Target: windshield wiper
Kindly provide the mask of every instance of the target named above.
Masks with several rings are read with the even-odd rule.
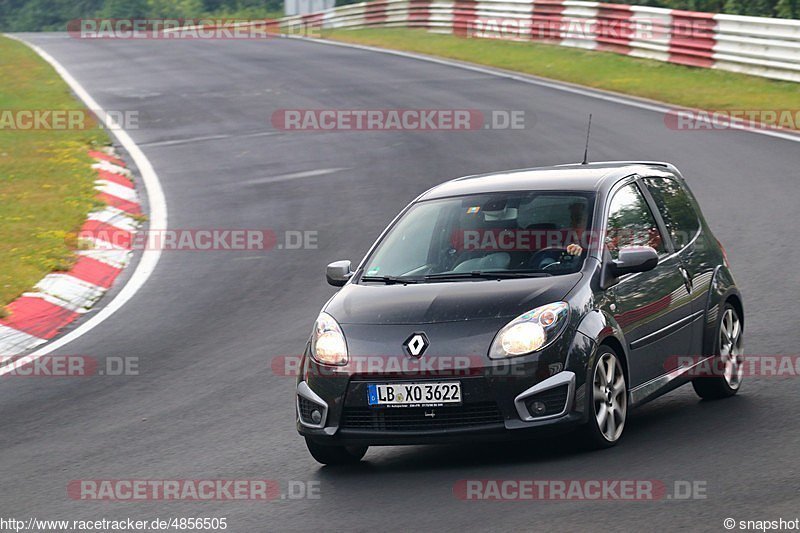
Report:
[[[420,279],[416,278],[397,276],[362,276],[360,281],[373,282],[381,282],[387,284],[395,284],[399,283],[406,284],[410,284],[419,283]]]
[[[538,270],[490,270],[488,271],[481,271],[481,274],[497,277],[520,278],[529,278],[552,277],[551,273]]]
[[[485,270],[483,271],[461,272],[448,272],[426,275],[424,279],[433,281],[440,280],[479,279],[495,279],[524,278],[551,277],[550,273],[539,271],[534,271],[518,270],[514,271],[502,270]]]

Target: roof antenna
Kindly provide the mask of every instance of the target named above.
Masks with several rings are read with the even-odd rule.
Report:
[[[591,130],[592,114],[589,114],[589,118],[587,134],[585,151],[584,158],[582,164],[583,165],[587,165],[588,163],[588,154],[590,135]]]

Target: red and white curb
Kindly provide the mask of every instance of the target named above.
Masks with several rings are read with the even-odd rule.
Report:
[[[542,41],[563,46],[610,52],[695,67],[717,69],[800,83],[800,21],[796,20],[708,13],[634,5],[571,0],[376,0],[344,5],[309,14],[284,17],[278,23],[285,29],[291,29],[292,35],[318,33],[323,29],[354,29],[368,27],[397,27],[426,28],[430,32],[482,38],[505,38],[522,41]]]
[[[7,306],[8,316],[0,320],[0,356],[14,356],[45,343],[54,337],[66,326],[88,311],[111,286],[128,262],[132,253],[132,241],[139,223],[135,217],[143,212],[129,171],[111,148],[100,151],[90,151],[88,155],[96,161],[92,166],[98,174],[95,184],[98,199],[106,204],[104,208],[90,213],[78,236],[81,249],[74,265],[68,272],[57,272],[47,275],[34,287],[35,291],[25,293]],[[114,235],[113,243],[107,241],[108,235]]]

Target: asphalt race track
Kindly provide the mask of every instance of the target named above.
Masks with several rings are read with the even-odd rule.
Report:
[[[723,530],[722,519],[795,519],[799,509],[800,377],[747,378],[739,395],[723,402],[700,402],[689,386],[633,412],[621,445],[596,454],[582,451],[566,437],[518,443],[370,449],[363,464],[351,469],[321,468],[308,454],[294,427],[294,378],[274,374],[273,357],[300,353],[319,309],[334,291],[324,280],[324,265],[338,259],[359,260],[382,228],[409,200],[438,182],[469,173],[580,161],[587,114],[594,113],[592,160],[669,160],[682,169],[728,254],[745,297],[747,354],[797,354],[800,338],[797,315],[800,254],[791,222],[800,202],[800,144],[738,131],[692,132],[668,130],[660,113],[419,60],[297,40],[247,41],[136,41],[80,40],[57,34],[24,35],[59,60],[106,110],[138,110],[140,127],[128,131],[158,172],[166,197],[171,228],[232,228],[318,231],[319,249],[222,252],[164,252],[154,274],[132,300],[100,326],[57,352],[98,357],[139,357],[139,376],[0,380],[1,515],[57,519],[227,517],[230,531],[349,530],[363,531],[513,529],[545,531],[612,530]],[[285,132],[269,124],[273,111],[284,108],[525,110],[526,130],[452,132]],[[91,502],[70,500],[65,487],[75,479],[187,479],[319,480],[320,498],[263,502]],[[686,480],[705,483],[707,499],[647,501],[463,502],[452,495],[455,482],[469,478]]]

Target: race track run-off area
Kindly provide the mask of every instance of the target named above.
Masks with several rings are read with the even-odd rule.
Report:
[[[325,264],[340,259],[360,260],[378,234],[403,206],[433,185],[461,175],[581,161],[588,114],[593,113],[591,160],[664,160],[676,164],[691,185],[717,237],[723,242],[745,299],[747,354],[795,354],[800,341],[794,310],[800,255],[789,221],[800,203],[798,142],[742,131],[683,131],[667,128],[663,112],[575,91],[371,51],[292,39],[261,41],[145,41],[79,40],[64,34],[29,34],[21,37],[52,54],[105,110],[138,111],[138,127],[126,130],[158,173],[172,229],[220,228],[272,231],[280,244],[288,233],[316,232],[316,245],[245,251],[164,251],[145,285],[102,324],[58,349],[58,354],[88,356],[101,361],[137,357],[137,374],[45,379],[0,378],[0,403],[3,494],[0,515],[57,519],[227,517],[228,531],[357,530],[504,530],[575,531],[598,527],[621,531],[680,529],[721,531],[724,519],[793,519],[798,511],[799,376],[747,378],[739,395],[726,401],[701,402],[687,386],[632,413],[621,445],[596,454],[583,451],[566,436],[526,442],[370,449],[363,464],[353,468],[321,468],[309,455],[295,428],[294,377],[275,372],[275,358],[301,354],[318,310],[333,293],[324,276]],[[285,131],[272,126],[273,113],[287,109],[432,109],[524,111],[524,129],[460,131]],[[91,502],[70,498],[69,482],[87,479],[265,479],[319,489],[311,496],[269,501],[186,501]],[[706,498],[647,501],[465,501],[457,496],[464,479],[657,480],[672,488],[676,481],[701,484]]]

